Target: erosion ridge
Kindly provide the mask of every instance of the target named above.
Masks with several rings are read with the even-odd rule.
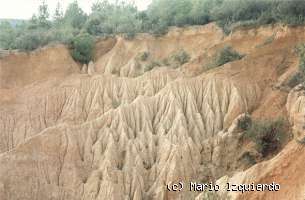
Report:
[[[302,139],[304,109],[300,109],[304,101],[302,89],[298,88],[288,91],[284,88],[287,81],[297,70],[298,59],[292,48],[304,40],[303,27],[289,28],[280,26],[238,30],[226,37],[213,23],[205,26],[191,27],[180,29],[174,28],[165,36],[158,38],[143,34],[132,40],[126,40],[119,37],[100,40],[97,44],[94,64],[95,73],[90,75],[80,73],[80,67],[72,60],[64,46],[56,46],[40,50],[29,55],[10,55],[0,59],[1,94],[0,117],[0,199],[59,199],[63,200],[92,199],[191,199],[200,198],[200,193],[184,191],[178,193],[167,191],[166,184],[181,181],[209,182],[218,180],[220,184],[230,180],[242,183],[257,181],[278,181],[283,185],[293,182],[294,177],[299,184],[305,183],[303,176],[297,176],[284,178],[285,168],[300,171],[303,161],[301,144],[291,141],[277,156],[249,168],[241,158],[250,149],[241,142],[243,132],[237,127],[237,120],[245,113],[252,114],[253,118],[271,118],[280,116],[289,119],[296,137]],[[247,56],[241,60],[228,63],[221,67],[209,70],[204,67],[212,59],[212,55],[225,45],[230,45]],[[282,191],[276,194],[266,193],[259,194],[221,193],[224,198],[230,197],[234,199],[273,199],[301,198],[302,192],[301,187],[289,191],[287,184]],[[166,66],[157,67],[150,71],[145,71],[143,67],[151,61],[165,59],[178,49],[183,49],[190,54],[191,61],[177,68]],[[143,62],[138,60],[138,55],[143,52],[149,52],[149,59]],[[271,35],[275,39],[269,44],[264,43]],[[23,73],[25,65],[28,71]],[[289,159],[287,166],[283,164]]]

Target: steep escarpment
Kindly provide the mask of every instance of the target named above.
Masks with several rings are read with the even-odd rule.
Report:
[[[183,29],[175,29],[175,28],[164,37],[156,37],[146,34],[139,35],[134,39],[129,41],[119,37],[112,49],[103,56],[97,59],[96,64],[97,71],[106,74],[116,74],[127,77],[132,77],[140,75],[144,73],[144,66],[150,62],[159,62],[164,65],[163,61],[179,50],[184,50],[193,56],[193,58],[198,57],[192,61],[198,64],[192,70],[202,72],[202,69],[196,69],[198,66],[199,55],[202,55],[205,50],[211,48],[220,42],[223,37],[222,31],[213,24],[205,26],[201,26]],[[137,58],[142,52],[147,52],[148,56],[147,60],[141,62]]]
[[[305,190],[305,178],[302,172],[305,163],[304,148],[304,105],[304,86],[298,84],[289,94],[287,101],[287,110],[289,114],[290,122],[293,128],[294,137],[294,141],[291,141],[278,155],[271,159],[255,165],[244,172],[240,172],[231,177],[226,176],[217,181],[221,185],[226,185],[227,182],[239,184],[264,183],[270,183],[275,182],[281,185],[281,189],[276,192],[247,192],[243,194],[234,192],[222,192],[221,197],[229,199],[303,199]]]
[[[202,27],[192,27],[184,29],[173,29],[164,37],[156,38],[146,35],[137,36],[134,40],[126,40],[119,37],[103,40],[98,43],[94,64],[95,74],[78,73],[79,67],[62,53],[54,55],[47,53],[49,60],[42,57],[47,71],[41,71],[46,75],[24,79],[22,75],[17,85],[9,75],[5,80],[0,95],[4,97],[0,106],[0,199],[8,200],[23,199],[62,199],[67,200],[90,199],[195,199],[200,193],[190,192],[186,189],[180,192],[168,192],[166,184],[182,181],[186,183],[192,181],[203,182],[233,180],[238,182],[275,180],[285,184],[282,180],[287,179],[280,173],[276,175],[272,173],[281,169],[284,174],[284,162],[289,159],[288,169],[299,169],[303,162],[298,162],[297,156],[302,150],[292,141],[276,157],[250,167],[242,158],[250,149],[242,140],[243,132],[238,126],[238,121],[246,113],[254,118],[264,118],[281,117],[289,119],[295,129],[301,131],[302,122],[301,96],[285,89],[285,83],[297,69],[298,58],[293,50],[294,46],[304,40],[302,34],[303,28],[268,27],[248,30],[240,30],[226,37],[214,24]],[[226,45],[230,45],[245,55],[241,60],[228,63],[218,68],[209,70],[205,66],[212,60],[213,54]],[[178,50],[182,49],[190,55],[190,61],[175,67],[162,63],[148,72],[144,67],[152,61],[161,61]],[[11,65],[17,67],[9,62],[12,57],[4,57],[0,62],[9,64],[0,66],[1,71]],[[56,59],[62,68],[46,68],[52,65],[54,56],[60,56]],[[149,52],[148,60],[139,60],[137,56],[144,52]],[[241,198],[238,194],[221,193],[224,197]],[[273,34],[275,40],[265,45],[265,40]],[[34,71],[39,69],[40,63],[35,61],[32,65]],[[296,190],[291,194],[298,198],[300,194]],[[303,176],[298,176],[299,183],[303,183]],[[59,51],[55,47],[44,51]],[[279,199],[284,199],[285,195],[278,195]],[[294,178],[289,176],[287,183]],[[293,153],[297,157],[288,157]],[[21,54],[18,59],[24,59]]]
[[[67,48],[62,45],[59,45],[54,47],[41,49],[28,53],[17,52],[10,54],[6,56],[2,59],[0,59],[0,81],[0,89],[14,88],[26,85],[34,82],[35,81],[43,80],[48,78],[55,77],[57,78],[64,77],[70,74],[79,72],[79,68],[75,62],[73,61]]]

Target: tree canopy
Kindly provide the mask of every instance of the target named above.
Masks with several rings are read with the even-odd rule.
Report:
[[[0,48],[5,49],[16,49],[31,50],[53,42],[60,42],[68,44],[81,34],[88,34],[94,36],[101,36],[118,34],[122,34],[129,38],[133,37],[136,33],[145,32],[153,33],[158,36],[167,32],[169,26],[203,25],[211,22],[215,22],[227,33],[231,32],[236,26],[249,26],[276,23],[281,23],[289,25],[302,25],[305,21],[305,0],[291,0],[287,1],[277,0],[178,0],[154,0],[145,11],[139,11],[135,5],[122,0],[111,1],[103,0],[98,0],[94,3],[90,14],[85,13],[78,4],[76,0],[71,3],[64,12],[59,2],[52,17],[50,17],[50,11],[48,6],[44,0],[42,0],[37,13],[29,20],[23,23],[14,26],[9,23],[2,22],[0,25]]]

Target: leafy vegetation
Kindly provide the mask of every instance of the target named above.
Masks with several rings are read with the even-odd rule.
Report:
[[[223,48],[218,52],[214,55],[214,61],[207,67],[212,68],[224,65],[226,63],[231,62],[233,61],[242,59],[245,56],[240,54],[230,46],[226,46]]]
[[[304,75],[303,75],[299,72],[296,73],[289,79],[287,83],[288,87],[293,88],[299,84],[303,82],[304,82]]]
[[[149,52],[145,52],[147,51],[140,53],[137,57],[138,61],[139,60],[143,62],[148,60],[146,59],[148,59],[150,55]]]
[[[305,145],[305,137],[301,138],[303,139],[298,139],[296,140],[299,144],[304,145]]]
[[[254,26],[267,24],[278,23],[282,23],[290,25],[297,25],[304,24],[305,6],[305,2],[301,0],[292,0],[288,1],[274,0],[237,0],[233,1],[227,0],[223,0],[220,6],[215,8],[212,17],[223,30],[227,33],[231,32],[233,27],[236,23],[241,25],[248,26]]]
[[[251,166],[257,163],[254,155],[251,154],[251,152],[245,152],[241,157],[241,159],[245,161],[247,165]]]
[[[173,61],[177,63],[177,64],[181,66],[182,65],[186,63],[190,60],[190,56],[186,51],[182,49],[183,50],[180,50],[174,53],[172,56]]]
[[[90,35],[87,33],[83,34],[81,34],[72,39],[72,43],[71,41],[72,56],[74,59],[75,60],[81,63],[87,63],[87,64],[92,60],[94,43],[94,38]]]
[[[176,68],[186,63],[190,60],[191,57],[190,56],[185,50],[182,49],[177,51],[165,58],[160,61],[156,60],[152,60],[145,65],[144,68],[144,72],[149,71],[156,67],[165,66],[170,66],[174,68]],[[137,56],[137,60],[143,61],[147,61],[150,55],[149,52],[142,52]]]
[[[167,58],[165,58],[162,60],[162,64],[166,66],[170,66],[170,60],[167,56]]]
[[[251,127],[252,123],[251,117],[250,117],[246,115],[242,117],[238,120],[238,121],[237,125],[239,129],[243,131],[247,130]]]
[[[301,44],[297,46],[296,49],[297,52],[299,56],[299,71],[304,78],[305,74],[305,44]]]
[[[199,0],[153,0],[146,11],[139,11],[134,4],[121,0],[116,1],[98,0],[93,4],[90,14],[87,14],[81,9],[76,0],[71,3],[65,11],[62,9],[60,4],[57,5],[53,16],[50,16],[50,12],[48,6],[44,0],[42,0],[37,13],[29,21],[21,21],[17,23],[11,23],[3,21],[0,22],[0,48],[5,49],[13,49],[32,50],[41,47],[50,43],[59,42],[68,44],[81,33],[87,33],[93,36],[102,36],[116,34],[121,34],[131,40],[138,32],[149,32],[158,36],[166,33],[169,26],[203,25],[215,21],[225,32],[230,33],[235,27],[242,26],[253,26],[276,23],[282,23],[290,25],[297,25],[304,24],[305,20],[305,1],[301,0],[292,0],[288,1],[274,0]]]
[[[14,29],[8,21],[2,21],[4,22],[0,22],[0,46],[4,49],[11,49],[15,41],[14,41],[16,38],[16,33]]]
[[[151,70],[156,67],[160,67],[161,65],[161,63],[157,61],[154,60],[149,63],[145,65],[144,70],[146,72]]]
[[[298,54],[299,58],[299,67],[298,72],[297,72],[288,80],[287,85],[291,88],[292,88],[301,83],[304,83],[305,79],[305,44],[300,44],[296,46],[296,53]]]
[[[250,128],[249,126],[245,132],[245,137],[255,142],[257,150],[261,153],[263,157],[265,157],[274,152],[278,150],[281,145],[284,138],[285,132],[285,124],[283,120],[282,119],[278,119],[276,120],[254,121],[252,122]]]

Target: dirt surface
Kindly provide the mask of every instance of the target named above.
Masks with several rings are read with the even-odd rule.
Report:
[[[168,192],[166,185],[181,181],[187,184],[191,181],[204,183],[215,181],[221,185],[228,181],[236,183],[268,183],[274,181],[281,184],[281,190],[277,192],[230,193],[223,191],[219,193],[221,199],[304,199],[305,176],[303,172],[305,161],[304,147],[294,140],[283,146],[280,152],[261,162],[249,165],[242,159],[244,154],[255,149],[242,141],[243,132],[237,126],[239,119],[246,113],[254,119],[273,119],[281,117],[288,120],[295,139],[302,140],[304,135],[305,97],[302,87],[288,88],[287,82],[297,70],[298,58],[293,48],[305,40],[304,27],[290,28],[279,26],[269,26],[253,29],[239,29],[227,37],[214,23],[209,25],[181,28],[172,28],[168,34],[158,38],[145,34],[137,35],[133,40],[126,40],[120,37],[101,39],[96,43],[94,61],[82,67],[73,61],[67,48],[61,45],[45,48],[29,53],[16,53],[0,58],[0,200],[7,200],[74,200],[131,199],[135,200],[150,199],[199,199],[206,194],[198,192],[191,192],[186,189],[179,192]],[[240,60],[228,63],[217,68],[208,70],[207,66],[213,59],[213,55],[228,44],[245,56]],[[165,59],[169,60],[178,50],[183,50],[189,54],[190,59],[186,64],[166,63]],[[154,61],[160,65],[148,71],[146,67]],[[144,52],[148,54],[146,59],[141,58]]]

